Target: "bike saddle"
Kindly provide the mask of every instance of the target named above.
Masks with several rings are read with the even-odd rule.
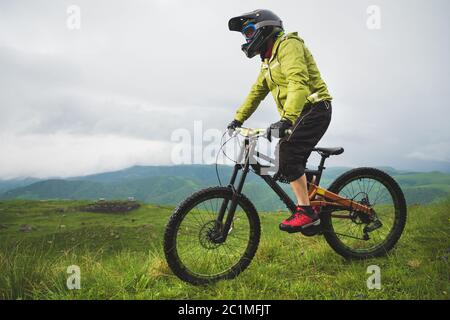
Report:
[[[344,148],[340,147],[328,148],[324,148],[316,147],[318,148],[313,148],[313,152],[314,151],[320,152],[319,153],[327,156],[334,155],[338,155],[343,153],[344,152]]]

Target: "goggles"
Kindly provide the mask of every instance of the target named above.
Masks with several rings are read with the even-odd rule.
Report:
[[[253,39],[254,36],[256,32],[256,28],[255,24],[251,23],[249,23],[243,28],[241,32],[244,36],[247,41],[247,42]]]

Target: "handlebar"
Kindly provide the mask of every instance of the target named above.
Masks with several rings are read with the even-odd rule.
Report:
[[[245,137],[264,137],[269,138],[270,141],[269,129],[257,128],[253,128],[239,127],[233,130],[233,131]],[[285,131],[285,135],[289,135],[292,133],[292,129],[288,129]]]
[[[235,131],[235,132],[245,137],[252,137],[259,136],[263,136],[267,134],[267,129],[257,128],[251,128],[239,127],[233,130]]]

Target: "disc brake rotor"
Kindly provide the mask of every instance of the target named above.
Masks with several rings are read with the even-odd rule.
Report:
[[[211,220],[213,221],[206,222],[202,227],[199,232],[199,241],[202,246],[206,249],[214,249],[220,246],[222,243],[216,240],[221,236],[220,231],[220,226],[218,229],[217,223],[215,220]]]

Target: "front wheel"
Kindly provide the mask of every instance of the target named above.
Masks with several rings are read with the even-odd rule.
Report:
[[[234,278],[248,266],[256,253],[260,238],[260,221],[256,210],[252,203],[243,195],[239,195],[237,206],[231,226],[225,241],[220,241],[220,236],[222,223],[216,220],[222,205],[226,206],[226,213],[231,205],[233,192],[230,188],[220,187],[203,189],[189,197],[175,209],[166,227],[164,242],[164,251],[169,266],[176,276],[185,281],[197,285],[207,284],[218,280]]]
[[[325,209],[322,213],[321,219],[324,230],[324,236],[329,245],[339,254],[346,258],[361,259],[376,257],[384,255],[395,246],[401,235],[405,226],[407,214],[406,204],[403,193],[396,181],[386,173],[374,168],[356,168],[341,175],[331,184],[328,190],[341,196],[371,207],[375,213],[374,217],[369,219],[364,213],[348,210]]]

